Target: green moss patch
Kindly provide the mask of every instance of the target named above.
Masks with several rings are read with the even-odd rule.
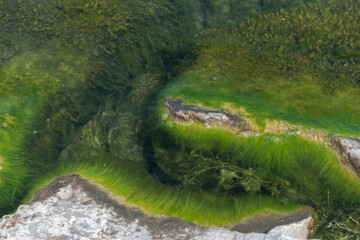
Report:
[[[213,225],[222,226],[227,223],[233,223],[245,217],[264,212],[273,211],[283,213],[287,213],[301,209],[300,205],[289,202],[285,202],[264,196],[258,195],[239,197],[218,196],[201,191],[195,191],[185,190],[175,186],[168,186],[160,183],[147,173],[145,169],[140,168],[137,164],[122,162],[110,155],[103,154],[100,156],[89,159],[88,154],[83,152],[84,159],[80,159],[69,161],[58,166],[55,171],[43,176],[35,181],[30,186],[30,190],[24,202],[31,199],[36,190],[50,182],[60,175],[72,173],[78,173],[84,177],[90,179],[104,187],[117,196],[125,197],[127,203],[136,205],[146,211],[158,214],[168,214],[174,216],[203,225]]]

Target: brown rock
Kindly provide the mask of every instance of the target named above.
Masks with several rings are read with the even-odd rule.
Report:
[[[232,131],[238,135],[245,135],[257,133],[261,133],[284,134],[295,129],[297,134],[309,140],[324,143],[328,133],[326,132],[311,128],[305,128],[301,126],[291,124],[284,121],[266,119],[266,125],[261,132],[259,126],[255,123],[244,109],[235,109],[228,104],[224,105],[234,111],[239,110],[246,113],[240,116],[239,115],[230,113],[222,109],[210,110],[206,110],[205,107],[201,107],[193,105],[183,105],[183,101],[180,99],[170,98],[166,98],[163,106],[169,113],[169,117],[179,121],[188,121],[193,120],[202,123],[208,127],[218,126]]]
[[[163,107],[168,110],[170,117],[177,120],[188,121],[192,120],[202,123],[208,127],[219,126],[223,127],[228,128],[234,131],[238,134],[249,132],[253,130],[251,125],[243,117],[233,114],[231,114],[222,109],[218,110],[206,110],[197,106],[193,105],[182,105],[183,101],[179,99],[166,98]]]

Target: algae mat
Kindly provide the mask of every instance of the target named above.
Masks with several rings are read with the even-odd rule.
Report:
[[[295,129],[275,134],[269,130],[275,122],[347,136],[359,136],[357,39],[352,28],[360,6],[355,0],[305,3],[301,1],[264,2],[244,1],[243,5],[233,1],[110,1],[83,0],[75,1],[10,1],[0,0],[1,27],[0,49],[0,211],[2,215],[11,212],[21,203],[29,201],[36,190],[60,175],[76,172],[97,182],[112,192],[149,211],[168,214],[205,225],[210,224],[223,225],[251,215],[268,211],[292,212],[304,205],[312,206],[322,217],[318,219],[323,226],[332,222],[339,227],[331,236],[356,234],[357,211],[359,204],[359,181],[340,167],[338,159],[326,146],[297,136]],[[162,106],[165,97],[181,98],[186,103],[214,109],[223,108],[233,114],[246,115],[258,130],[257,134],[239,137],[221,128],[206,128],[200,124],[176,122],[168,118]],[[350,216],[355,220],[343,225],[343,216]]]

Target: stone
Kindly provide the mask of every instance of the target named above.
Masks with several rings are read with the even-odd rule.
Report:
[[[237,223],[230,227],[231,230],[246,233],[254,232],[261,233],[266,233],[270,231],[274,228],[278,226],[287,225],[294,223],[299,222],[305,219],[312,218],[312,208],[308,207],[304,207],[304,208],[292,213],[288,214],[273,213],[273,212],[265,214],[259,214],[252,217],[246,218]],[[312,224],[309,228],[310,229],[312,228]]]
[[[282,239],[286,240],[305,239],[310,235],[313,219],[309,217],[291,224],[276,227],[265,233],[242,233],[223,228],[203,227],[174,217],[163,215],[152,215],[144,212],[138,208],[130,206],[116,199],[109,193],[97,185],[75,174],[59,177],[51,183],[37,192],[32,202],[20,206],[14,214],[3,216],[0,220],[0,239],[16,240],[25,239],[29,240],[34,239],[117,239],[129,240],[166,239],[213,240],[233,239],[240,240],[274,240]]]
[[[267,233],[248,233],[246,234],[233,231],[233,232],[222,229],[218,229],[212,228],[209,229],[205,232],[190,239],[195,240],[221,240],[225,239],[242,240],[292,240],[309,239],[311,231],[310,230],[313,225],[313,220],[310,216],[309,218],[302,220],[302,221],[287,225],[279,226],[272,229]]]
[[[203,124],[207,127],[215,127],[215,126],[230,130],[236,134],[244,136],[251,134],[267,133],[276,134],[284,134],[292,131],[296,131],[296,134],[301,136],[309,140],[324,143],[329,133],[317,129],[307,128],[297,125],[293,125],[285,121],[265,119],[266,125],[261,132],[259,126],[254,122],[248,114],[243,114],[239,115],[230,113],[224,109],[206,110],[205,107],[201,107],[194,105],[184,105],[182,99],[170,98],[166,97],[163,106],[168,112],[168,116],[173,119],[179,121],[189,121],[191,120],[199,122]],[[234,111],[242,109],[236,109],[229,107]],[[229,104],[225,104],[225,106],[229,106]],[[243,110],[239,112],[245,112]]]
[[[197,106],[193,105],[183,105],[183,101],[180,99],[166,98],[163,107],[168,110],[169,115],[171,118],[183,121],[189,121],[191,120],[203,123],[207,127],[219,126],[229,128],[234,131],[238,133],[244,133],[252,131],[251,124],[242,117],[234,114],[229,113],[222,109],[218,110],[206,110]]]
[[[354,173],[359,177],[360,177],[360,139],[356,138],[346,137],[336,136],[332,136],[329,141],[328,144],[338,156],[341,161],[345,167]]]

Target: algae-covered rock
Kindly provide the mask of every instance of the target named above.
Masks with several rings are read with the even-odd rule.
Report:
[[[206,110],[201,108],[194,105],[182,105],[183,101],[180,99],[176,99],[166,98],[163,106],[168,110],[169,114],[172,118],[187,121],[191,120],[200,122],[205,125],[209,127],[215,126],[219,126],[231,129],[239,134],[245,134],[252,131],[252,127],[250,123],[240,116],[228,113],[221,109],[219,110]]]
[[[185,219],[222,224],[264,211],[287,212],[294,211],[298,204],[313,206],[317,212],[325,207],[331,209],[350,209],[359,207],[360,192],[359,181],[341,167],[336,157],[323,143],[331,131],[346,136],[359,135],[359,71],[357,31],[357,19],[360,6],[356,1],[315,1],[309,4],[298,4],[305,1],[206,0],[190,1],[149,0],[115,1],[80,0],[76,1],[0,0],[0,84],[0,215],[14,210],[28,192],[34,191],[43,179],[78,171],[91,176],[117,193],[132,197],[132,201],[155,211],[170,213]],[[91,200],[85,192],[69,185],[43,201],[56,212],[55,216],[46,215],[55,222],[62,218],[76,225],[72,218],[96,205],[89,213],[95,220],[82,216],[83,235],[137,234],[135,220],[124,226],[125,220],[97,202],[92,205],[81,200]],[[247,237],[239,233],[203,228],[187,223],[200,231],[197,236]],[[25,210],[44,212],[37,201],[20,208],[18,213]],[[74,212],[61,213],[70,204],[56,201],[60,198],[79,203],[73,205]],[[148,227],[139,227],[142,238],[153,237]],[[155,102],[153,98],[166,83],[166,87],[159,95],[160,103],[149,111]],[[115,220],[119,223],[119,231],[105,227]],[[79,234],[64,223],[64,234]],[[163,96],[167,96],[165,107],[171,118],[164,117]],[[346,156],[353,156],[354,149],[346,148]],[[43,235],[48,238],[52,234],[43,226]],[[31,231],[41,226],[39,218]],[[306,226],[311,220],[305,220],[297,226]],[[92,234],[84,229],[93,224]],[[81,197],[69,197],[69,192]],[[231,25],[222,29],[224,23]]]
[[[343,1],[315,1],[292,8],[267,13],[255,18],[249,18],[236,25],[227,28],[209,29],[197,35],[195,49],[197,54],[195,62],[165,87],[159,95],[154,124],[162,131],[153,134],[154,160],[159,169],[154,175],[164,182],[235,196],[262,194],[286,201],[291,200],[314,207],[322,220],[318,230],[319,236],[358,237],[360,186],[359,178],[346,168],[342,163],[350,165],[353,170],[358,167],[357,140],[348,137],[360,136],[359,65],[356,55],[359,44],[353,34],[353,19],[357,17],[360,10],[359,3],[351,0]],[[245,134],[224,123],[226,113],[239,116],[251,126]]]
[[[204,106],[200,107],[195,105],[184,105],[183,100],[174,98],[166,98],[163,107],[168,113],[168,117],[176,121],[183,122],[195,121],[200,123],[207,127],[218,127],[225,130],[230,130],[238,135],[242,135],[257,134],[261,133],[266,134],[280,134],[293,133],[299,135],[312,141],[316,141],[321,143],[325,143],[326,137],[331,133],[312,128],[307,128],[300,126],[292,125],[284,121],[270,120],[266,119],[266,124],[263,130],[259,132],[259,127],[248,117],[229,113],[223,109],[217,110],[218,109],[207,110]],[[327,144],[339,157],[346,168],[358,175],[360,174],[360,142],[359,138],[336,136],[332,136],[329,140]]]
[[[165,101],[163,105],[164,109],[168,112],[168,117],[178,121],[186,121],[184,122],[194,121],[203,124],[207,127],[218,127],[229,130],[238,135],[245,135],[262,133],[265,134],[284,134],[292,132],[312,141],[316,141],[321,143],[325,142],[326,138],[329,134],[328,132],[312,128],[308,128],[298,125],[291,124],[285,121],[265,119],[265,126],[260,130],[261,127],[248,115],[231,113],[226,109],[215,109],[207,110],[206,108],[210,108],[205,106],[187,105],[183,104],[183,100],[174,98],[165,98]],[[231,110],[237,110],[241,113],[241,108],[237,109],[232,107]]]
[[[0,220],[0,239],[52,239],[56,238],[77,239],[126,239],[130,240],[141,239],[167,239],[172,240],[183,239],[212,240],[235,239],[266,239],[270,240],[285,239],[292,237],[298,239],[307,239],[311,229],[311,218],[305,218],[292,222],[288,222],[282,226],[272,229],[267,233],[254,233],[244,234],[222,228],[203,227],[180,219],[164,215],[150,215],[135,207],[129,206],[115,198],[111,194],[100,187],[82,178],[78,175],[68,175],[60,177],[38,191],[31,203],[20,206],[14,214],[3,216]]]

